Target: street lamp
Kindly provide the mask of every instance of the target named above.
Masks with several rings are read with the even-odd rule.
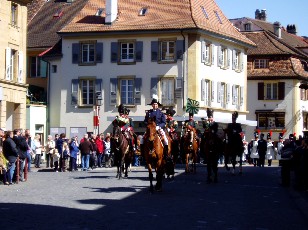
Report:
[[[99,115],[100,107],[102,103],[102,93],[99,91],[97,91],[95,95],[96,99],[95,97],[95,104],[93,114],[94,112],[93,122],[94,128],[93,133],[97,135],[99,134]]]

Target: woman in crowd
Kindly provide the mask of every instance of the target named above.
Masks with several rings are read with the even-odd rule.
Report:
[[[98,167],[102,167],[102,161],[104,150],[104,143],[103,145],[104,134],[100,133],[102,134],[98,135],[97,134],[97,138],[95,140],[97,148],[97,165]]]
[[[79,150],[78,137],[76,136],[72,138],[70,144],[70,162],[69,171],[78,171],[77,166],[77,157],[79,153]]]
[[[53,167],[53,161],[52,157],[54,152],[55,146],[55,142],[52,138],[52,135],[48,135],[48,138],[46,146],[46,168]]]
[[[3,184],[8,185],[9,185],[7,174],[7,161],[4,156],[1,150],[0,155],[0,178],[1,176],[0,181],[4,182],[3,183]]]
[[[70,156],[70,152],[69,147],[67,142],[63,142],[63,148],[62,146],[63,151],[63,155],[62,158],[63,156],[62,162],[63,160],[63,167],[62,171],[65,172],[67,171],[68,165],[68,160]]]
[[[40,168],[41,159],[42,147],[40,140],[40,135],[38,134],[36,134],[34,138],[35,154],[35,166],[36,168]]]
[[[12,138],[13,138],[13,132],[11,131],[7,131],[7,132],[5,135],[5,139],[3,143],[3,152],[5,157],[8,161],[8,169],[7,173],[8,179],[9,184],[13,184],[13,177],[15,170],[16,165],[15,165],[18,155],[18,151],[15,143]]]
[[[111,166],[111,158],[110,160],[111,154],[111,148],[110,135],[107,134],[105,139],[104,142],[104,147],[105,151],[104,149],[105,161],[105,166],[106,168],[110,168]]]

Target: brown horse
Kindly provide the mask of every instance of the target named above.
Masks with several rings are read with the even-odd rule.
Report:
[[[154,192],[153,181],[153,175],[152,170],[154,169],[156,172],[156,180],[157,182],[155,186],[155,190],[157,191],[161,191],[162,189],[162,182],[164,171],[164,166],[165,162],[163,159],[163,152],[164,148],[163,143],[159,135],[156,130],[156,124],[153,119],[149,118],[144,139],[143,147],[144,155],[148,169],[149,173],[150,185],[150,192]]]
[[[184,137],[184,141],[183,145],[185,156],[186,163],[186,167],[185,172],[187,173],[192,172],[196,173],[196,165],[198,156],[197,151],[198,153],[198,148],[199,146],[197,138],[196,130],[194,128],[193,130],[187,129]],[[192,166],[190,169],[189,165],[189,161],[192,160]],[[192,144],[191,142],[192,139]]]
[[[130,152],[128,141],[122,132],[120,126],[116,125],[114,125],[113,132],[113,139],[112,137],[111,147],[114,154],[115,159],[114,160],[115,164],[117,167],[117,173],[116,178],[122,179],[122,172],[124,172],[124,177],[128,177],[128,168],[131,163],[133,158],[133,154],[131,150]]]

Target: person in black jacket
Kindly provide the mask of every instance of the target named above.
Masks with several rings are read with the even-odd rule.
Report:
[[[18,150],[19,160],[19,179],[22,183],[23,182],[25,181],[23,172],[24,170],[25,164],[25,160],[27,157],[27,153],[28,147],[27,142],[24,135],[26,135],[25,134],[24,130],[19,129],[15,129],[13,132],[13,140],[15,143]]]
[[[13,132],[11,131],[7,131],[5,138],[6,138],[3,143],[3,152],[5,157],[8,161],[8,180],[9,184],[12,184],[13,182],[13,176],[15,171],[16,163],[15,165],[18,155],[18,150],[16,147],[16,145],[12,138],[13,138]]]
[[[261,132],[260,139],[258,142],[258,144],[257,148],[259,156],[258,165],[260,167],[264,167],[265,162],[265,158],[267,149],[267,141],[264,140],[264,134],[262,133]]]

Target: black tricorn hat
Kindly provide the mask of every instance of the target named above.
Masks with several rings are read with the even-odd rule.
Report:
[[[118,107],[118,110],[119,114],[124,114],[125,113],[125,109],[126,109],[124,105],[122,104],[121,103]]]
[[[153,98],[150,104],[147,105],[154,105],[152,104],[157,103],[159,107],[160,106],[161,106],[163,105],[159,103],[157,95],[153,95]]]
[[[189,116],[194,116],[194,113],[189,113]]]
[[[207,115],[208,119],[209,117],[213,117],[214,110],[209,108],[207,108]]]
[[[238,112],[236,111],[232,114],[232,118],[233,118],[237,119],[238,117]]]
[[[168,109],[167,108],[165,114],[170,116],[173,117],[176,112],[176,111],[171,108]]]

